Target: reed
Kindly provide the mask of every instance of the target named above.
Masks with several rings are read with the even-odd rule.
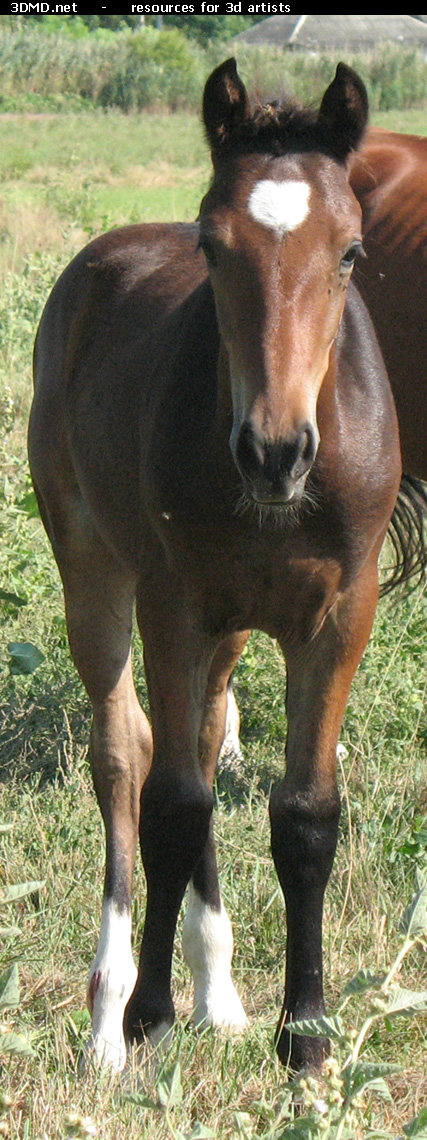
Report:
[[[161,108],[172,111],[184,108],[199,111],[200,91],[208,74],[216,63],[235,52],[245,81],[262,95],[276,93],[285,85],[303,102],[316,100],[332,77],[339,57],[336,52],[315,54],[286,53],[276,47],[251,48],[244,45],[214,41],[205,48],[175,28],[160,31],[149,27],[134,32],[120,31],[104,39],[93,35],[74,38],[63,30],[55,34],[43,32],[43,27],[21,26],[15,29],[0,16],[0,111],[30,108],[39,110],[78,106],[116,107],[126,112]],[[386,44],[367,54],[346,53],[346,61],[360,71],[368,89],[373,110],[402,109],[425,104],[427,88],[427,62],[421,52],[415,49]]]

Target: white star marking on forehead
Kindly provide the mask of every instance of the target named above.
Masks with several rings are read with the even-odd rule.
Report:
[[[279,182],[267,179],[259,181],[251,192],[248,202],[249,211],[254,219],[265,226],[276,230],[280,233],[291,232],[303,222],[309,211],[310,187],[305,181],[288,180]]]

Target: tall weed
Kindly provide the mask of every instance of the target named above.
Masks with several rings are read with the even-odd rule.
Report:
[[[105,38],[90,36],[75,39],[65,34],[46,34],[42,28],[21,25],[17,30],[4,23],[0,25],[0,110],[23,109],[29,105],[38,109],[90,105],[104,108],[117,107],[126,112],[162,107],[172,111],[182,108],[199,110],[201,89],[210,69],[233,51],[237,57],[246,81],[260,96],[280,92],[285,85],[301,101],[317,100],[332,77],[340,55],[336,52],[313,54],[287,52],[271,46],[253,48],[238,42],[214,42],[204,49],[176,28],[160,30],[149,27],[134,32],[122,31]],[[423,104],[426,98],[427,82],[427,62],[418,49],[386,44],[368,54],[346,53],[346,61],[357,69],[365,80],[373,110],[401,109]]]
[[[204,53],[176,29],[164,31],[148,28],[134,34],[123,32],[106,41],[89,37],[75,41],[66,36],[43,35],[37,28],[25,28],[16,32],[6,29],[0,30],[0,109],[9,110],[16,102],[19,106],[44,103],[47,107],[87,103],[105,108],[114,106],[126,111],[158,105],[165,106],[172,110],[184,106],[194,106],[198,103],[205,70],[203,66]]]

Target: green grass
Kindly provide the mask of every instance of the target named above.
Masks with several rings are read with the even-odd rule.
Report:
[[[11,267],[16,268],[30,252],[48,252],[63,258],[64,264],[89,236],[112,226],[135,221],[193,220],[197,215],[201,197],[208,185],[210,162],[199,116],[179,114],[174,116],[145,114],[124,116],[117,112],[83,111],[79,113],[38,115],[19,114],[0,116],[0,278]],[[372,123],[414,133],[424,133],[426,126],[425,112],[415,110],[372,115]]]
[[[174,116],[143,113],[125,116],[116,111],[103,112],[92,110],[75,113],[30,115],[18,114],[0,116],[2,146],[0,158],[0,179],[15,177],[40,167],[72,170],[82,164],[89,175],[100,166],[111,174],[119,174],[131,165],[165,162],[181,168],[195,167],[206,159],[206,148],[197,116],[178,113]]]
[[[96,944],[103,880],[103,835],[88,764],[89,706],[68,652],[59,578],[31,497],[25,458],[25,432],[31,393],[31,350],[40,310],[60,269],[87,236],[121,220],[194,217],[209,174],[206,151],[198,118],[83,114],[77,117],[0,118],[2,185],[0,304],[0,421],[2,425],[0,500],[0,586],[26,600],[22,607],[0,600],[0,819],[14,821],[13,833],[0,837],[0,883],[45,878],[45,888],[13,908],[22,936],[2,946],[2,962],[19,961],[22,987],[21,1008],[7,1020],[30,1035],[36,1056],[3,1065],[0,1088],[12,1098],[6,1117],[12,1140],[58,1140],[65,1135],[68,1113],[91,1117],[102,1140],[161,1140],[171,1134],[164,1114],[128,1102],[126,1095],[141,1088],[153,1093],[155,1076],[148,1060],[120,1081],[78,1075],[78,1060],[87,1029],[84,980]],[[353,686],[341,736],[350,754],[340,773],[343,813],[338,852],[328,892],[325,921],[325,973],[328,1005],[333,1010],[343,984],[363,965],[381,973],[399,946],[398,920],[413,891],[416,871],[427,872],[426,682],[425,661],[427,594],[421,589],[408,598],[380,603],[371,641]],[[185,1134],[199,1120],[221,1140],[242,1136],[234,1113],[247,1113],[257,1135],[264,1135],[268,1113],[283,1094],[284,1078],[273,1053],[272,1036],[283,984],[284,950],[284,909],[270,857],[267,806],[269,786],[282,774],[285,725],[283,664],[275,645],[255,634],[236,672],[236,689],[242,715],[243,769],[218,776],[215,824],[223,893],[236,932],[235,976],[252,1024],[242,1040],[225,1041],[208,1032],[199,1040],[181,1026],[190,1006],[190,984],[177,941],[174,982],[180,1021],[168,1066],[180,1058],[185,1096],[171,1116]],[[363,1136],[381,1120],[396,1137],[427,1100],[425,1017],[393,1020],[371,1035],[366,1051],[371,1060],[396,1062],[403,1071],[390,1080],[393,1103],[366,1100]],[[11,676],[7,645],[17,641],[32,641],[46,657],[32,677]],[[417,990],[425,986],[425,955],[416,951],[404,967],[401,981]],[[135,945],[139,945],[144,911],[144,883],[138,867],[134,904]],[[142,702],[146,704],[141,647],[135,637],[135,668]],[[421,131],[422,121],[408,112],[404,125],[408,131]],[[400,118],[380,121],[404,129]]]
[[[403,133],[425,136],[427,132],[427,115],[425,107],[424,109],[413,109],[409,110],[376,112],[372,114],[371,119],[372,125],[392,130]]]

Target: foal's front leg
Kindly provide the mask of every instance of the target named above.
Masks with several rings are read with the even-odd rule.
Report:
[[[377,601],[377,563],[366,567],[355,586],[338,601],[314,640],[296,649],[283,642],[288,674],[287,703],[288,727],[286,776],[271,796],[270,810],[273,857],[286,902],[287,920],[287,944],[285,997],[276,1037],[277,1050],[282,1063],[298,1070],[306,1066],[319,1067],[330,1049],[327,1040],[289,1034],[289,1022],[318,1017],[325,1013],[322,971],[322,918],[324,893],[333,863],[337,840],[340,806],[336,776],[336,747],[350,684],[369,637]]]
[[[140,844],[147,885],[147,904],[137,983],[125,1013],[125,1033],[129,1040],[141,1041],[146,1034],[155,1045],[170,1032],[174,1019],[174,1007],[171,994],[171,967],[176,922],[185,891],[207,843],[213,804],[213,793],[199,767],[198,742],[206,684],[213,649],[197,638],[193,628],[187,635],[186,624],[176,615],[176,598],[164,621],[160,615],[153,632],[151,615],[139,608],[139,617],[145,648],[145,656],[154,740],[153,764],[142,793],[140,827]]]
[[[127,1060],[123,1028],[124,1010],[135,983],[136,972],[131,945],[131,894],[135,855],[137,847],[141,788],[151,762],[152,743],[150,727],[137,699],[132,676],[130,648],[135,581],[109,551],[95,531],[77,493],[73,501],[70,495],[66,505],[72,507],[58,536],[52,526],[55,553],[63,580],[69,640],[73,658],[92,703],[91,763],[95,790],[105,826],[106,844],[106,866],[101,928],[95,955],[90,968],[88,986],[88,1003],[92,1018],[92,1030],[87,1052],[101,1064],[120,1071]]]

